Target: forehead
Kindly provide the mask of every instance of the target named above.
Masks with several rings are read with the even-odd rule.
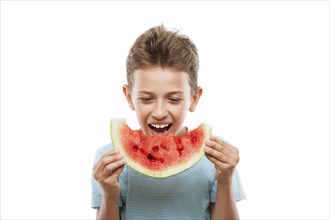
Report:
[[[134,72],[134,78],[133,93],[134,91],[138,92],[142,90],[145,91],[159,92],[163,91],[171,91],[175,90],[184,92],[186,91],[190,91],[189,81],[189,77],[187,73],[182,71],[178,71],[168,68],[152,68],[148,69],[140,69]]]

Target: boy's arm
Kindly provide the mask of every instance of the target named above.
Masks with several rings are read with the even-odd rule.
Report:
[[[233,188],[230,184],[224,185],[218,184],[217,186],[216,203],[211,203],[210,207],[211,219],[239,219],[239,216],[234,195]]]
[[[216,203],[211,203],[210,208],[211,219],[239,219],[234,193],[232,185],[232,179],[234,172],[235,168],[239,161],[239,154],[238,149],[223,141],[218,138],[213,136],[213,137],[206,141],[206,145],[205,149],[206,157],[215,165],[216,169],[217,188],[216,199]]]
[[[113,201],[103,198],[102,197],[101,207],[98,209],[97,210],[96,219],[99,220],[111,219],[116,220],[116,219],[120,220],[120,216],[118,204],[118,200],[116,199]]]

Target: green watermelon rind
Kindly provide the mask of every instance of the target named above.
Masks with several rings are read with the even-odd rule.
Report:
[[[126,164],[133,169],[147,176],[158,178],[163,178],[175,175],[184,171],[190,168],[200,161],[204,154],[205,141],[210,138],[212,130],[210,126],[204,123],[201,124],[204,131],[205,136],[203,142],[203,146],[201,146],[199,151],[192,157],[188,158],[189,160],[185,163],[178,164],[176,167],[169,168],[164,171],[159,171],[155,172],[154,170],[150,170],[131,160],[129,155],[123,150],[123,146],[121,146],[120,137],[120,132],[115,131],[120,131],[120,127],[126,125],[126,122],[124,118],[115,118],[111,119],[110,128],[111,137],[112,143],[115,149],[119,149],[120,153],[122,154]]]

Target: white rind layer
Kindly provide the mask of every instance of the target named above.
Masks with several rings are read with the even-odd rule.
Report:
[[[116,133],[116,131],[120,131],[121,126],[125,126],[126,122],[124,118],[115,118],[111,120],[110,127],[111,138],[114,148],[118,149],[123,156],[127,165],[133,169],[145,175],[158,178],[162,178],[171,176],[179,173],[183,171],[188,169],[194,165],[203,157],[204,153],[205,141],[211,137],[212,128],[208,125],[202,122],[203,133],[204,131],[205,136],[203,141],[203,145],[197,153],[187,161],[177,165],[177,166],[169,168],[163,171],[154,171],[142,166],[138,163],[137,163],[130,159],[130,156],[125,152],[124,148],[121,143],[119,133],[120,132]]]

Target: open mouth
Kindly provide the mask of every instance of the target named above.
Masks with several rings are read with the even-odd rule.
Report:
[[[171,123],[165,124],[154,124],[150,123],[152,124],[148,124],[149,128],[151,129],[153,134],[156,134],[163,135],[167,134],[169,130],[172,125]]]

